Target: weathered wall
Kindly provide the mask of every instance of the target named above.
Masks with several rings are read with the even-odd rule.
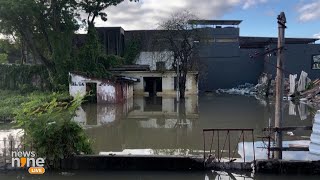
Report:
[[[69,81],[70,79],[69,86],[69,92],[72,97],[81,96],[85,96],[86,94],[86,83],[84,81],[86,78],[82,76],[74,74],[69,73]]]
[[[108,81],[104,81],[106,82],[101,82],[97,83],[97,103],[117,103],[118,101],[122,101],[122,98],[121,100],[117,99],[119,96],[117,96],[116,85],[118,84],[113,84],[115,83]],[[122,91],[121,93],[123,93]]]
[[[96,91],[97,99],[97,103],[101,104],[102,103],[118,103],[123,102],[133,96],[133,91],[132,84],[131,84],[127,82],[119,82],[108,80],[101,80],[92,78],[88,78],[81,75],[71,73],[69,74],[70,78],[69,91],[70,95],[74,97],[78,95],[81,96],[85,96],[87,92],[86,91],[86,83],[95,83],[97,88],[97,93]]]
[[[144,83],[144,77],[161,77],[162,79],[162,92],[158,92],[157,95],[161,96],[168,95],[176,95],[176,91],[174,89],[174,77],[176,77],[176,73],[173,71],[168,71],[163,73],[157,72],[134,71],[133,71],[129,72],[122,72],[121,75],[136,78],[140,80],[139,82],[134,83],[133,89],[134,89],[133,93],[136,95],[148,95],[148,93],[144,91],[145,84]],[[194,94],[198,94],[198,86],[197,73],[195,72],[189,72],[187,76],[186,89],[186,95]]]
[[[165,65],[167,70],[172,69],[173,57],[173,52],[171,51],[160,51],[146,52],[142,51],[137,58],[135,63],[137,64],[144,65],[148,65],[150,66],[150,70],[156,70],[156,63],[159,62],[165,62]]]

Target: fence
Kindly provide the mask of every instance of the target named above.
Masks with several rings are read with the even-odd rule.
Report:
[[[23,144],[23,139],[19,139],[9,138],[11,137],[7,138],[9,139],[5,138],[2,140],[0,140],[0,166],[1,168],[6,167],[7,164],[11,164],[12,156],[12,152],[25,151],[33,151],[32,144],[28,146],[27,146]]]
[[[245,134],[249,134],[251,136],[253,151],[253,159],[255,162],[255,153],[254,138],[253,129],[203,129],[203,145],[204,143],[203,157],[205,162],[209,159],[213,159],[218,162],[221,162],[223,158],[227,157],[228,161],[231,162],[235,161],[235,155],[236,151],[238,148],[238,144],[242,141],[243,160],[244,164],[246,161],[246,157],[245,142],[246,138]],[[206,151],[206,141],[209,139],[205,137],[209,134],[210,139],[209,137],[210,142],[209,145],[210,143],[209,151]],[[227,156],[223,156],[225,152],[228,152]],[[233,142],[236,138],[236,143],[231,143],[232,140]],[[227,143],[228,148],[226,151],[225,149]],[[223,139],[223,146],[221,143],[222,138]],[[207,153],[209,153],[208,158],[207,160]],[[233,149],[234,144],[236,144],[236,145]],[[233,139],[230,139],[232,135]]]

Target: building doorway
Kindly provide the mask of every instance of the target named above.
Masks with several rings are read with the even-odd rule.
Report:
[[[162,77],[146,77],[142,78],[144,79],[144,91],[149,93],[150,98],[152,96],[156,96],[157,94],[157,92],[162,92]]]
[[[97,83],[86,83],[86,92],[87,96],[85,97],[85,101],[93,103],[96,103],[97,101]]]

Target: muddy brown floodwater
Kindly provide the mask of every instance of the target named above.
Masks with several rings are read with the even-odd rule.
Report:
[[[203,141],[202,129],[207,128],[254,128],[255,147],[254,148],[257,159],[273,158],[273,153],[266,150],[266,139],[260,138],[269,135],[261,130],[274,124],[274,103],[252,97],[233,95],[223,95],[213,94],[205,96],[190,96],[178,106],[175,98],[165,97],[135,97],[124,104],[112,105],[85,104],[79,109],[74,120],[83,125],[93,142],[93,147],[96,154],[117,154],[180,155],[186,156],[193,155],[203,156],[203,146],[204,142],[209,146],[213,142],[211,149],[215,156],[217,152],[217,137],[211,138],[210,133],[207,139]],[[40,176],[30,175],[25,171],[17,171],[13,172],[0,172],[0,180],[33,179],[55,180],[110,179],[144,179],[189,180],[238,179],[268,179],[277,180],[288,179],[292,180],[309,179],[319,180],[320,176],[294,175],[246,174],[210,171],[206,172],[184,172],[120,171],[95,171],[55,172],[49,171]],[[315,111],[304,104],[295,104],[285,101],[283,126],[315,126],[314,115]],[[230,150],[236,159],[242,160],[245,156],[247,161],[253,160],[253,151],[252,138],[249,134],[245,136],[244,142],[239,141],[239,133],[230,134]],[[283,133],[283,147],[298,146],[308,146],[310,142],[310,135],[318,136],[312,130],[296,130]],[[319,152],[316,147],[314,152],[305,151],[283,152],[283,159],[308,160],[320,159]],[[228,157],[228,152],[225,148],[220,146],[221,157]],[[219,143],[225,142],[225,134],[221,133]]]
[[[207,128],[254,128],[255,147],[256,159],[266,159],[268,155],[266,148],[267,140],[261,138],[267,135],[261,130],[274,124],[274,103],[263,100],[259,100],[254,97],[231,95],[212,94],[204,96],[190,96],[178,106],[175,98],[169,97],[135,97],[124,104],[118,105],[103,105],[89,104],[85,105],[78,112],[78,116],[74,119],[85,127],[87,132],[94,142],[93,145],[96,154],[125,154],[180,155],[203,155],[203,138],[202,129]],[[296,105],[290,102],[286,101],[284,107],[284,119],[283,126],[312,126],[314,121],[314,115],[315,111],[303,103]],[[230,150],[235,158],[242,158],[245,156],[247,160],[253,160],[252,136],[248,135],[245,136],[245,142],[239,141],[239,133],[230,134]],[[283,146],[307,146],[310,142],[311,130],[296,130],[283,133]],[[294,159],[299,160],[320,159],[317,155],[311,154],[307,151],[299,151],[291,152],[287,151],[283,153],[283,159]],[[217,153],[217,137],[215,136],[213,142],[212,151]],[[220,134],[220,145],[224,143],[225,134]],[[205,142],[209,147],[211,139],[209,135]],[[227,153],[222,153],[223,158],[229,155]],[[273,153],[270,153],[268,157],[273,157]]]

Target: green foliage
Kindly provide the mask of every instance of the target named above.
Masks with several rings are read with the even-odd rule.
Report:
[[[129,42],[125,49],[124,57],[126,65],[127,64],[134,64],[135,61],[141,50],[141,46],[140,41],[136,40],[133,40]]]
[[[315,86],[313,82],[311,82],[307,84],[306,89],[306,90],[310,90],[311,89],[315,87],[313,86]]]
[[[0,49],[3,53],[7,53],[7,54],[19,51],[20,46],[19,45],[17,42],[12,42],[8,39],[0,39]]]
[[[124,63],[124,59],[118,56],[112,55],[107,55],[103,52],[101,43],[100,43],[96,29],[94,27],[90,27],[86,40],[87,40],[84,46],[80,48],[80,51],[75,55],[75,70],[86,74],[89,76],[104,78],[112,76],[111,75],[108,70],[111,66],[112,67],[118,66]]]
[[[49,72],[50,77],[49,80],[54,84],[66,83],[64,78],[66,73],[66,67],[68,63],[70,55],[70,50],[72,46],[72,40],[74,32],[79,29],[79,25],[77,19],[79,15],[76,10],[78,5],[77,1],[71,0],[66,0],[52,1],[52,3],[46,3],[46,1],[22,0],[0,0],[0,33],[15,36],[18,41],[22,41],[29,49],[34,57],[41,61]]]
[[[8,61],[8,55],[5,53],[0,53],[0,64],[5,63],[9,62]]]
[[[107,14],[103,12],[107,7],[114,6],[125,0],[83,0],[79,1],[73,0],[67,0],[51,1],[51,4],[46,1],[24,0],[0,0],[0,33],[7,35],[12,35],[21,47],[22,50],[27,48],[34,58],[38,60],[45,66],[48,73],[47,84],[51,84],[55,90],[66,89],[68,84],[68,72],[73,71],[79,71],[101,77],[107,77],[111,74],[106,69],[121,64],[123,60],[117,57],[111,56],[107,56],[102,52],[98,38],[94,26],[94,19],[100,16],[103,20],[107,20]],[[73,35],[83,24],[88,24],[88,29],[87,40],[85,46],[79,50],[73,47]],[[87,13],[88,18],[82,20],[79,12],[80,8]],[[22,64],[26,58],[22,57],[20,61]]]
[[[28,65],[0,65],[0,89],[14,90],[18,90],[22,93],[30,92],[36,90],[46,90],[51,88],[51,86],[48,73],[45,67],[40,65],[36,65],[32,66]]]
[[[119,56],[113,55],[107,55],[103,57],[104,58],[99,59],[98,63],[102,65],[104,68],[108,69],[112,67],[115,67],[123,65],[125,63],[125,59]]]
[[[5,90],[0,90],[0,100],[1,98],[0,105],[0,121],[7,120],[14,120],[14,112],[22,108],[22,104],[33,100],[34,99],[39,99],[39,101],[43,101],[44,102],[48,101],[53,98],[53,96],[57,98],[58,99],[66,99],[70,96],[66,93],[53,94],[48,92],[37,92],[21,94],[19,91]]]
[[[23,128],[25,133],[25,144],[32,144],[38,156],[46,158],[46,162],[51,165],[61,159],[70,157],[74,155],[83,154],[92,154],[91,143],[81,126],[72,120],[75,115],[75,111],[78,109],[82,102],[82,98],[76,98],[71,101],[58,99],[58,94],[52,94],[50,101],[45,101],[40,98],[34,99],[29,102],[23,103],[21,109],[17,110],[16,117],[18,123],[18,127]]]

